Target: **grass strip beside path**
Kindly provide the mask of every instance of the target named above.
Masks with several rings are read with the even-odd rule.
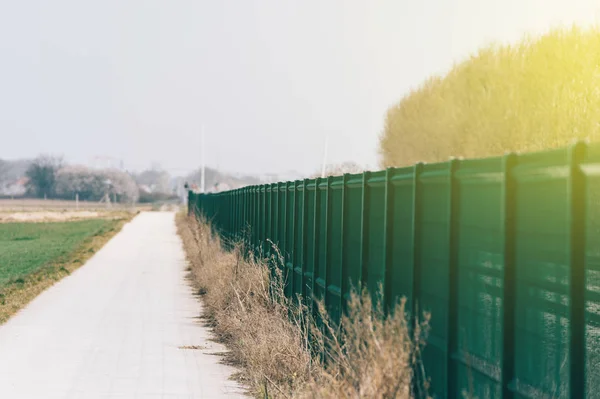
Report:
[[[0,324],[4,323],[13,315],[46,289],[81,266],[111,239],[134,215],[116,219],[98,219],[81,221],[50,223],[16,223],[0,224]]]

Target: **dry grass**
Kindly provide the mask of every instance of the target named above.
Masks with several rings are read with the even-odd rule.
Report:
[[[323,312],[319,312],[326,328],[320,329],[300,300],[292,302],[283,293],[284,282],[280,274],[270,272],[267,261],[244,255],[244,248],[236,244],[231,251],[225,251],[218,236],[214,235],[208,224],[180,214],[178,218],[178,228],[185,246],[194,283],[202,296],[207,314],[218,336],[230,348],[232,360],[242,367],[244,380],[255,397],[308,398],[406,398],[427,396],[421,392],[414,396],[410,390],[413,379],[413,372],[423,341],[410,339],[403,309],[403,303],[399,304],[392,317],[384,317],[381,307],[373,303],[370,294],[352,295],[347,315],[339,326],[333,325]],[[317,353],[326,353],[324,357],[312,355]],[[417,329],[417,336],[421,338],[421,329]]]
[[[0,223],[27,223],[29,222],[34,223],[57,222],[96,219],[111,219],[116,220],[126,218],[130,218],[133,212],[127,211],[99,211],[53,211],[9,212],[4,212],[0,211]]]
[[[372,297],[366,290],[360,295],[353,293],[350,297],[347,313],[343,317],[339,328],[332,326],[325,317],[325,336],[320,330],[313,333],[321,350],[326,352],[329,360],[318,379],[310,381],[305,397],[349,398],[395,398],[428,397],[426,380],[423,373],[418,376],[422,383],[413,385],[414,370],[421,370],[419,356],[424,344],[425,331],[428,325],[428,318],[418,325],[414,335],[409,334],[410,329],[406,320],[404,299],[396,305],[391,317],[386,317],[380,300],[373,301]],[[322,303],[320,305],[320,314],[325,314]],[[415,394],[410,389],[419,389]]]
[[[106,204],[95,202],[81,201],[77,204],[75,201],[67,200],[61,200],[47,199],[49,200],[26,198],[21,198],[17,199],[0,199],[0,212],[13,212],[17,211],[24,212],[49,211],[59,212],[64,211],[72,211],[81,210],[103,212],[133,211],[150,210],[151,204],[138,204],[134,205],[122,203],[111,204],[108,208]]]
[[[64,277],[70,274],[85,263],[88,259],[108,242],[111,238],[121,230],[122,226],[130,220],[133,216],[131,213],[120,219],[115,226],[87,240],[73,252],[66,257],[61,258],[51,264],[46,266],[35,272],[20,279],[19,283],[14,283],[0,289],[0,324],[4,323],[13,315],[28,304],[33,299],[45,290]]]
[[[481,157],[499,155],[512,151],[517,152],[535,151],[566,146],[576,139],[599,140],[600,134],[600,28],[586,30],[573,28],[568,30],[555,30],[539,38],[526,38],[516,45],[491,46],[456,66],[444,77],[434,77],[406,96],[396,105],[389,109],[380,145],[383,166],[405,166],[420,162],[446,161],[451,157]]]

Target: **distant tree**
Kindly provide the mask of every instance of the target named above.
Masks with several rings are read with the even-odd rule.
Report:
[[[347,161],[339,164],[331,164],[325,167],[325,176],[337,176],[342,175],[346,173],[362,173],[365,169],[356,163],[351,161]],[[317,177],[321,177],[321,172],[319,171],[312,176],[313,178]]]
[[[56,195],[62,198],[71,199],[78,193],[80,200],[99,201],[108,192],[112,199],[116,196],[118,202],[134,202],[138,200],[139,196],[139,190],[133,178],[127,173],[117,170],[96,170],[81,166],[69,166],[58,171],[56,179]]]
[[[52,198],[55,194],[57,172],[61,169],[63,162],[62,157],[51,156],[46,155],[39,156],[31,163],[26,172],[26,176],[29,180],[27,184],[27,188],[30,194],[40,198]]]
[[[124,202],[137,202],[139,198],[139,189],[133,177],[128,173],[117,170],[109,170],[111,169],[102,171],[103,175],[111,182],[111,192],[117,195],[117,201]]]
[[[135,176],[136,182],[141,185],[145,185],[153,188],[153,191],[163,193],[170,193],[172,192],[170,183],[171,177],[168,172],[158,169],[154,169],[146,170]]]
[[[8,169],[9,167],[8,162],[0,159],[0,184],[2,184],[7,180],[8,176]]]

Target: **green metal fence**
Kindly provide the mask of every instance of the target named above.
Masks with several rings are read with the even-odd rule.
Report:
[[[321,297],[334,318],[338,318],[351,287],[359,282],[373,291],[382,282],[387,306],[406,296],[409,311],[431,311],[431,329],[423,359],[433,395],[443,398],[459,398],[462,392],[472,392],[477,398],[600,398],[600,146],[580,143],[569,148],[547,152],[472,160],[460,160],[333,177],[248,187],[223,193],[189,196],[190,208],[208,216],[223,236],[233,239],[245,238],[257,251],[270,252],[268,239],[278,245],[285,257],[288,296]]]

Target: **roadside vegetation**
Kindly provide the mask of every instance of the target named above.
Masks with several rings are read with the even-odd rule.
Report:
[[[40,293],[79,267],[109,240],[131,218],[132,214],[121,214],[115,218],[101,218],[79,221],[44,223],[0,223],[0,324],[6,321],[12,315],[22,308]]]
[[[353,294],[348,306],[348,312],[338,327],[334,325],[319,305],[318,315],[324,322],[324,328],[319,328],[299,297],[292,301],[283,294],[284,280],[280,274],[271,272],[268,263],[279,259],[266,260],[254,257],[239,243],[225,246],[206,221],[179,213],[177,220],[178,229],[183,241],[190,267],[191,281],[202,297],[207,321],[213,326],[216,334],[230,349],[229,360],[243,369],[240,378],[257,398],[399,398],[426,397],[426,384],[413,384],[424,387],[415,394],[411,391],[419,358],[427,325],[426,319],[411,336],[404,313],[404,303],[399,303],[389,317],[384,317],[384,312],[367,292]]]
[[[433,77],[407,95],[397,104],[389,109],[380,141],[381,163],[383,167],[412,165],[417,162],[435,162],[448,160],[450,156],[476,158],[499,155],[512,151],[521,152],[542,150],[566,146],[576,139],[600,140],[600,44],[600,29],[572,29],[556,30],[537,38],[527,38],[517,44],[489,46],[456,66],[445,77]]]

